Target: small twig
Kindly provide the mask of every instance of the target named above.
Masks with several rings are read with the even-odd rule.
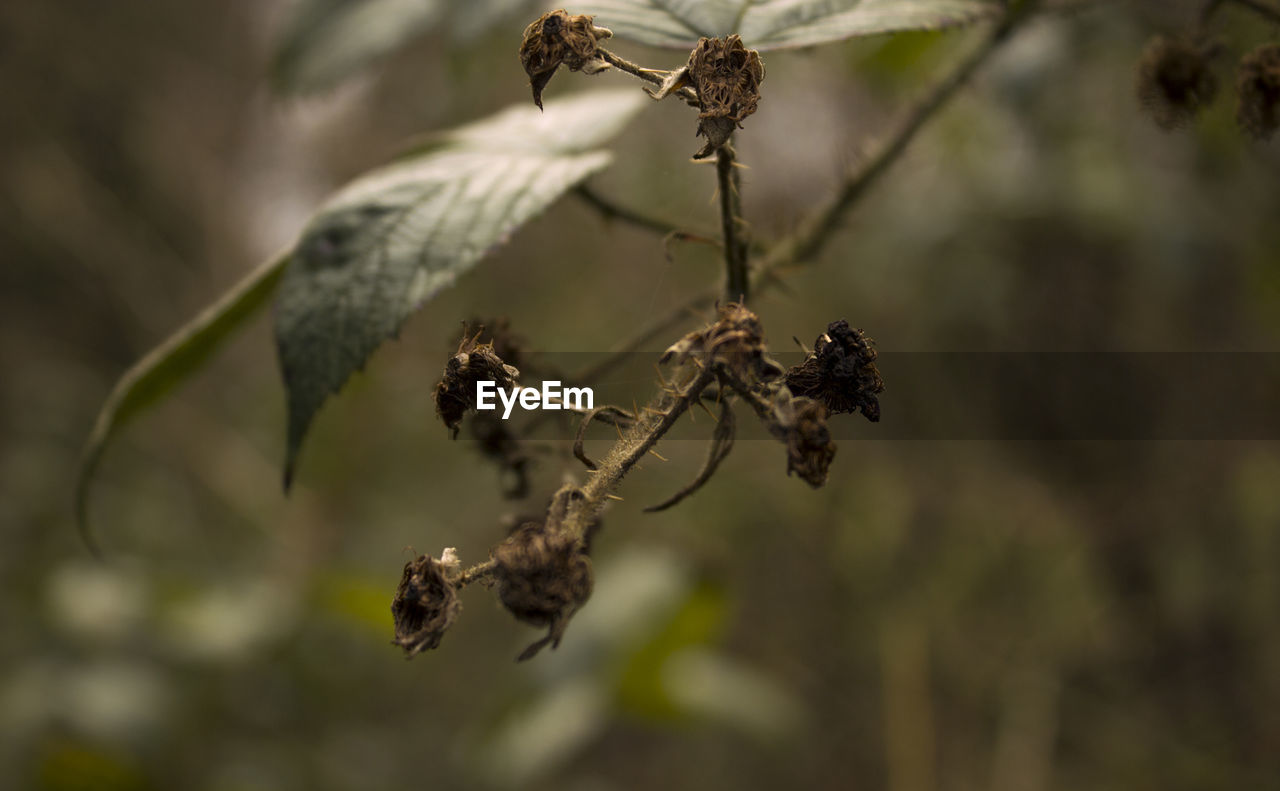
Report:
[[[598,48],[597,52],[608,63],[619,70],[637,77],[646,82],[659,86],[663,84],[663,79],[667,72],[645,68],[626,60],[603,48]],[[688,87],[683,87],[673,92],[691,106],[700,107],[695,90]]]
[[[1264,0],[1229,0],[1242,8],[1250,10],[1259,15],[1270,20],[1274,23],[1280,24],[1280,8],[1273,4]]]
[[[726,142],[717,151],[716,167],[718,182],[723,242],[727,279],[725,295],[726,302],[745,302],[749,289],[747,249],[744,239],[747,227],[742,215],[738,173],[735,164],[735,152],[730,143]]]
[[[1007,39],[1023,14],[1014,14],[1005,17],[982,45],[941,81],[914,107],[885,144],[860,168],[849,177],[830,201],[801,225],[797,232],[774,247],[759,267],[762,273],[790,263],[810,261],[815,258],[838,228],[848,212],[888,170],[904,152],[915,136]]]
[[[621,206],[606,198],[585,185],[581,185],[574,189],[574,195],[596,210],[607,219],[617,219],[646,230],[666,236],[681,233],[681,230],[671,223],[642,214],[632,209]]]
[[[686,385],[672,393],[662,392],[650,403],[655,413],[642,413],[636,423],[622,436],[609,453],[598,465],[598,472],[576,493],[580,495],[569,499],[556,527],[582,540],[623,478],[656,444],[699,397],[704,389],[714,380],[715,374],[711,365],[698,368]],[[549,527],[552,516],[549,510]]]
[[[492,557],[490,559],[475,565],[463,571],[455,582],[455,588],[460,589],[471,583],[478,582],[483,582],[490,578],[496,569],[496,562]]]
[[[586,413],[578,428],[573,445],[573,455],[585,465],[588,470],[598,470],[598,465],[585,455],[584,444],[587,429],[592,420],[599,417],[619,428],[624,425],[634,424],[635,416],[628,413],[618,407],[610,405],[606,405],[591,410]]]
[[[729,454],[733,447],[736,427],[734,415],[729,400],[725,399],[721,404],[720,417],[716,425],[706,459],[695,479],[666,500],[657,505],[645,508],[645,512],[658,512],[674,506],[697,491],[712,477],[719,465]]]

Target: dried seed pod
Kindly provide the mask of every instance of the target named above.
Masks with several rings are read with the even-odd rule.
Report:
[[[399,646],[411,657],[422,651],[437,648],[445,631],[452,625],[460,610],[460,603],[451,576],[456,570],[457,562],[450,549],[446,549],[440,561],[424,555],[406,564],[391,608],[395,625],[395,637],[392,643]]]
[[[541,93],[561,64],[567,66],[570,70],[593,74],[608,68],[609,64],[598,53],[597,42],[613,35],[608,29],[595,26],[591,15],[571,15],[562,9],[544,14],[525,29],[519,54],[523,67],[529,76],[534,100],[538,107],[542,108]]]
[[[493,381],[501,389],[509,389],[516,386],[520,373],[515,367],[508,365],[496,354],[492,343],[478,344],[481,333],[477,332],[474,336],[464,336],[456,353],[446,363],[442,378],[436,387],[434,396],[438,415],[456,439],[459,424],[467,412],[475,407],[476,384],[480,381]]]
[[[1260,46],[1244,57],[1238,66],[1237,75],[1238,104],[1236,118],[1241,129],[1258,140],[1267,140],[1280,126],[1280,44],[1273,43]]]
[[[869,421],[879,421],[880,408],[877,396],[885,387],[875,364],[877,354],[872,341],[859,329],[852,329],[844,319],[829,324],[827,332],[817,338],[814,349],[801,364],[788,370],[784,380],[794,395],[812,398],[820,402],[833,414],[853,413],[860,410]]]
[[[1158,126],[1166,131],[1183,127],[1205,106],[1212,102],[1217,90],[1217,81],[1211,70],[1210,62],[1214,47],[1163,36],[1157,36],[1151,39],[1144,50],[1137,73],[1137,93],[1139,101]]]
[[[570,617],[590,596],[594,583],[591,563],[580,543],[571,536],[547,528],[546,522],[526,522],[493,550],[498,595],[505,608],[521,621],[550,629],[547,637],[529,646],[519,659],[527,659],[547,644],[558,645]]]
[[[814,488],[821,487],[827,481],[829,467],[836,453],[836,445],[832,440],[826,423],[827,409],[819,402],[803,397],[790,397],[786,390],[782,388],[776,413],[778,422],[775,431],[785,441],[787,448],[787,471],[789,476],[793,471]]]
[[[738,35],[731,35],[726,38],[701,38],[688,61],[687,80],[693,85],[700,104],[699,125],[696,134],[708,138],[705,147],[694,155],[695,159],[705,158],[721,147],[745,118],[756,111],[760,96],[760,85],[766,73],[758,51],[747,49]]]

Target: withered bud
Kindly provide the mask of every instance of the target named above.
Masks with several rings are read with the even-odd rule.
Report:
[[[1167,131],[1185,126],[1202,108],[1212,102],[1217,90],[1217,81],[1211,70],[1210,60],[1216,49],[1210,45],[1197,45],[1185,40],[1156,35],[1149,41],[1142,54],[1137,73],[1137,97],[1156,125]]]
[[[512,329],[510,319],[504,316],[487,319],[474,317],[464,323],[464,327],[480,332],[477,338],[477,344],[490,343],[494,352],[506,364],[517,368],[523,367],[523,359],[529,348],[527,339]]]
[[[1236,118],[1241,129],[1258,140],[1267,140],[1280,126],[1280,44],[1273,43],[1260,46],[1244,57],[1239,64],[1237,73],[1238,104]]]
[[[481,332],[471,336],[465,335],[457,351],[446,363],[442,378],[435,388],[435,400],[437,413],[456,439],[459,424],[467,412],[475,407],[476,382],[481,381],[494,381],[499,388],[506,389],[514,387],[520,374],[516,368],[507,364],[496,354],[492,343],[478,343]]]
[[[877,396],[885,387],[875,364],[877,353],[873,346],[873,340],[866,336],[861,329],[852,329],[844,319],[829,324],[827,332],[817,338],[814,349],[801,364],[788,370],[785,376],[786,385],[794,395],[807,397],[820,401],[831,414],[853,413],[860,410],[869,421],[876,422],[880,417],[880,407]]]
[[[775,411],[777,423],[773,429],[787,445],[787,475],[794,472],[814,488],[821,487],[827,481],[829,467],[836,453],[836,445],[831,439],[826,422],[827,410],[821,403],[805,397],[792,397],[783,387],[779,392],[779,398]]]
[[[719,308],[717,321],[705,329],[690,333],[667,349],[661,359],[664,363],[670,361],[682,362],[692,356],[701,357],[709,364],[721,367],[741,383],[751,385],[777,378],[782,372],[779,366],[767,356],[762,326],[757,316],[740,303],[729,303]]]
[[[597,42],[613,35],[608,29],[595,26],[591,15],[571,15],[562,9],[544,14],[525,29],[519,54],[523,67],[529,76],[534,100],[538,107],[542,108],[541,93],[561,64],[567,66],[570,70],[593,74],[608,68],[609,64],[598,53]]]
[[[758,51],[747,49],[738,35],[731,35],[726,38],[701,38],[691,55],[688,64],[688,81],[693,85],[700,104],[699,124],[696,135],[707,137],[707,143],[693,158],[700,159],[711,155],[725,143],[745,118],[756,111],[760,96],[760,85],[766,73]]]
[[[520,660],[530,658],[548,642],[557,647],[570,617],[590,596],[593,585],[592,565],[582,546],[572,536],[548,529],[545,522],[525,522],[492,551],[496,565],[494,574],[501,602],[518,620],[538,626],[548,626],[549,632],[547,638],[534,643],[521,655]]]
[[[394,644],[402,647],[408,657],[437,647],[446,631],[456,619],[461,607],[452,578],[458,564],[451,550],[446,550],[440,561],[425,554],[406,564],[391,609],[395,626]]]

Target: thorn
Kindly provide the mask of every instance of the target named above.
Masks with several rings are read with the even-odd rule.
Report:
[[[670,460],[660,455],[656,450],[651,448],[648,452],[661,460],[666,462]]]
[[[619,440],[624,440],[623,434],[619,425],[615,423],[614,426]]]
[[[624,498],[616,495],[607,493],[605,496],[606,498],[618,501],[624,501]]]
[[[715,416],[700,398],[697,402],[698,407],[699,406],[713,419],[715,419]]]

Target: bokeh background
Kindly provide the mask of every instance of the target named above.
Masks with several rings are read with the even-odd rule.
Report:
[[[80,448],[110,387],[125,368],[267,256],[293,241],[309,214],[336,186],[393,156],[408,137],[482,117],[529,96],[514,50],[531,10],[497,2],[456,9],[376,68],[319,95],[285,98],[272,91],[268,63],[291,12],[287,2],[170,3],[10,0],[0,5],[0,529],[0,786],[41,789],[715,788],[1060,789],[1280,789],[1280,449],[1272,437],[1218,441],[877,440],[877,427],[847,416],[829,484],[816,492],[785,473],[780,445],[744,440],[704,491],[662,516],[641,513],[690,478],[705,452],[700,441],[675,440],[627,481],[595,547],[597,591],[558,649],[519,666],[511,660],[537,632],[514,622],[483,589],[465,591],[463,616],[438,649],[407,663],[390,644],[390,596],[412,550],[482,559],[514,514],[533,513],[575,463],[541,457],[528,501],[503,501],[493,466],[434,420],[430,392],[464,318],[505,314],[535,349],[601,352],[720,277],[715,250],[683,245],[668,263],[658,239],[565,198],[426,307],[319,416],[292,497],[279,490],[285,404],[266,312],[170,398],[130,426],[107,454],[91,504],[107,562],[90,559],[71,524],[70,492]],[[753,303],[778,349],[845,317],[880,342],[886,416],[894,411],[893,355],[918,351],[1269,352],[1280,347],[1280,144],[1253,144],[1235,130],[1231,68],[1242,52],[1278,31],[1234,10],[1221,14],[1220,99],[1185,131],[1161,133],[1134,102],[1133,71],[1147,37],[1195,17],[1192,4],[1103,3],[1029,24],[925,130],[817,260]],[[966,31],[881,38],[769,56],[763,102],[740,136],[746,212],[761,240],[784,235],[982,33]],[[705,232],[716,228],[713,169],[687,160],[698,144],[686,109],[668,101],[648,109],[616,143],[616,164],[591,185],[617,201]],[[629,83],[622,75],[559,75],[547,95]],[[624,56],[665,68],[681,56],[618,43]],[[625,384],[643,401],[653,380],[643,373]]]

